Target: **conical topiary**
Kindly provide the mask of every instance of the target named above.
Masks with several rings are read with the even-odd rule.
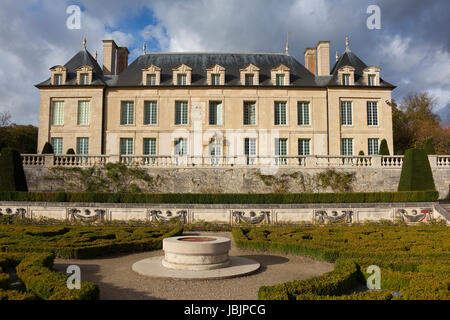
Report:
[[[381,143],[380,144],[379,155],[390,155],[390,154],[386,139],[382,139]]]
[[[75,152],[73,148],[71,148],[67,150],[66,154],[69,155],[75,155]]]
[[[9,148],[5,148],[1,150],[0,161],[0,191],[28,191],[26,178],[23,167],[22,160],[21,156],[18,150]]]
[[[427,138],[425,141],[424,145],[424,149],[428,156],[429,155],[435,155],[436,153],[434,146],[432,143],[432,142],[431,138]]]
[[[360,150],[358,154],[360,156],[364,156],[365,155],[363,150]]]
[[[436,190],[432,173],[428,157],[424,149],[408,149],[405,153],[403,161],[401,175],[398,187],[398,191],[415,191],[432,190]]]
[[[53,146],[48,142],[46,143],[45,144],[43,148],[42,153],[43,154],[53,154],[54,152]]]

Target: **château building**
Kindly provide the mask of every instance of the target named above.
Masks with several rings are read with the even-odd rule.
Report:
[[[50,141],[56,154],[64,154],[70,148],[83,155],[105,155],[229,157],[243,156],[250,160],[254,158],[307,155],[357,155],[361,150],[367,155],[377,154],[381,140],[386,138],[389,149],[393,151],[391,91],[396,87],[380,78],[380,67],[367,65],[350,50],[347,40],[345,52],[339,57],[336,53],[336,63],[330,68],[330,41],[320,41],[315,48],[307,48],[304,53],[305,66],[287,53],[145,53],[128,65],[128,48],[117,46],[113,40],[104,40],[103,45],[103,68],[85,47],[64,65],[51,67],[49,79],[37,85],[40,95],[38,150],[42,151],[44,144]]]

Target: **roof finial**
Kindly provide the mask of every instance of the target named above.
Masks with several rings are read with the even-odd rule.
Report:
[[[349,50],[349,38],[347,35],[346,40],[346,50]]]
[[[86,47],[87,41],[85,36],[83,39],[83,48],[86,49]]]
[[[338,51],[336,51],[336,57],[335,55],[336,61],[337,62],[339,58],[339,56]]]
[[[144,40],[143,47],[143,53],[145,56],[146,52],[146,44]]]
[[[291,33],[292,32],[287,32],[287,36],[286,49],[286,55],[289,55],[289,36]]]
[[[96,61],[98,58],[98,53],[96,49],[94,57]]]

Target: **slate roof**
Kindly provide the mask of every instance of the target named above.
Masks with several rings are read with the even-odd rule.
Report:
[[[94,86],[104,86],[106,85],[102,69],[96,60],[87,50],[84,49],[79,52],[70,60],[64,66],[67,70],[67,77],[65,85],[77,85],[76,81],[77,79],[77,73],[76,69],[81,66],[87,65],[93,68],[93,77],[91,85]],[[44,86],[51,86],[50,78],[45,81],[37,85],[37,87]]]
[[[349,50],[341,56],[333,68],[329,76],[315,76],[293,57],[283,53],[148,53],[139,57],[124,70],[119,76],[107,76],[103,75],[102,69],[97,62],[87,50],[83,49],[74,56],[65,66],[68,70],[66,85],[76,85],[76,69],[83,65],[91,66],[93,70],[92,86],[123,87],[138,87],[143,85],[142,70],[152,64],[161,69],[161,77],[160,86],[173,86],[172,69],[182,64],[189,66],[192,70],[191,86],[207,86],[207,69],[217,64],[225,68],[225,86],[240,86],[240,69],[252,64],[259,68],[259,86],[272,86],[270,70],[282,64],[290,68],[290,77],[291,87],[314,87],[341,86],[337,81],[337,71],[341,66],[349,65],[355,67],[355,86],[365,86],[362,82],[363,69],[368,66]],[[395,88],[393,85],[380,79],[380,86]],[[36,86],[41,87],[51,86],[49,79]]]
[[[351,51],[348,48],[344,53],[338,60],[334,66],[331,71],[331,76],[329,81],[327,85],[330,86],[342,86],[338,81],[338,70],[342,67],[347,66],[351,66],[355,68],[354,75],[355,76],[354,83],[355,86],[367,86],[364,82],[363,75],[363,71],[367,66],[362,60]],[[385,81],[380,77],[380,87],[389,87],[396,88],[393,85]]]

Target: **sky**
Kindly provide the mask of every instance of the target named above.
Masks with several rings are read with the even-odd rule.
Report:
[[[421,0],[339,0],[150,0],[82,0],[78,1],[60,0],[1,0],[0,13],[0,112],[10,111],[14,123],[37,125],[39,109],[39,90],[34,86],[50,77],[49,68],[55,65],[63,65],[82,48],[82,39],[86,36],[88,49],[93,56],[97,49],[100,66],[102,58],[102,39],[114,39],[119,46],[128,46],[130,53],[130,64],[142,53],[143,41],[147,43],[148,52],[285,52],[287,32],[291,32],[289,39],[289,54],[304,64],[304,50],[322,40],[330,40],[330,62],[332,67],[335,62],[335,52],[344,53],[346,35],[350,40],[350,49],[368,65],[381,67],[381,78],[397,86],[392,96],[397,102],[410,93],[427,91],[436,98],[436,112],[446,121],[450,122],[450,9],[450,0],[425,1]],[[81,10],[79,30],[66,27],[71,15],[66,12],[70,5],[78,5]],[[367,12],[369,5],[377,5],[380,10],[380,29],[368,29],[367,20],[371,21],[373,11]]]

